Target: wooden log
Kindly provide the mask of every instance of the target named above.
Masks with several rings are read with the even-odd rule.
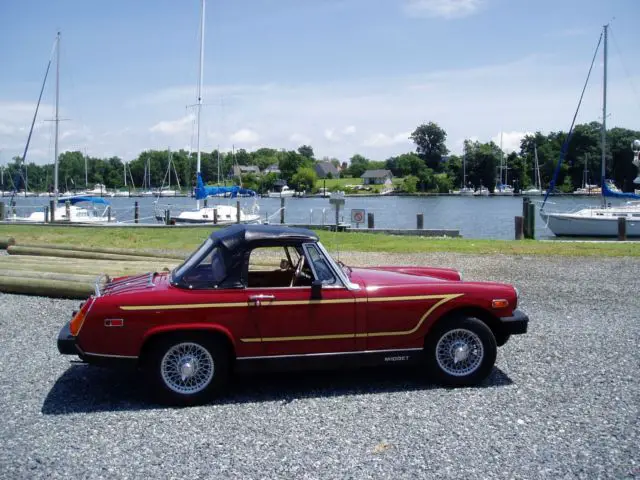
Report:
[[[87,252],[122,255],[138,257],[146,259],[152,259],[156,258],[180,260],[184,260],[190,254],[179,255],[181,254],[160,253],[150,252],[142,250],[110,247],[95,247],[68,245],[56,245],[37,243],[20,243],[20,246],[38,248],[44,248],[48,249]]]
[[[617,221],[618,231],[618,240],[621,241],[626,241],[627,239],[626,218],[627,217],[618,217]]]
[[[515,216],[515,240],[522,240],[524,236],[524,217],[520,216]]]
[[[137,256],[90,252],[74,250],[64,250],[48,248],[38,248],[13,245],[6,248],[7,252],[11,255],[47,256],[80,259],[106,260],[125,261],[146,261],[153,260],[153,257]]]
[[[4,270],[23,271],[46,272],[62,274],[75,274],[96,276],[104,273],[114,276],[128,275],[138,273],[170,271],[175,265],[165,264],[156,264],[132,262],[127,262],[123,264],[119,264],[112,262],[106,262],[99,264],[57,263],[38,263],[2,260],[0,263],[0,275]],[[8,257],[16,259],[20,257]]]
[[[94,286],[93,282],[74,282],[44,279],[24,278],[16,278],[0,275],[0,292],[42,296],[56,298],[81,299],[85,299],[94,292]]]
[[[0,249],[5,250],[9,246],[15,245],[15,239],[12,237],[0,237]]]
[[[13,269],[9,270],[3,269],[1,273],[2,276],[16,278],[31,278],[62,281],[77,282],[82,282],[89,283],[94,282],[99,275],[93,274],[64,273],[54,272],[43,272],[41,271]]]

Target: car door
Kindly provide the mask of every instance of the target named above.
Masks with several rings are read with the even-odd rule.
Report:
[[[313,278],[304,280],[303,285],[283,286],[274,287],[268,286],[247,289],[250,307],[249,312],[256,316],[261,339],[251,339],[262,343],[264,354],[268,356],[350,352],[355,350],[355,334],[356,300],[352,292],[343,285],[327,263],[319,249],[313,244],[306,244],[304,249],[299,246],[296,250],[308,268],[307,273]],[[322,280],[324,284],[321,289],[319,298],[312,298],[312,288],[309,284],[315,280]]]

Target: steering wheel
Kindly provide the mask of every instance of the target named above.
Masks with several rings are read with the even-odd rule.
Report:
[[[304,265],[305,259],[304,255],[301,255],[296,266],[295,271],[290,283],[290,287],[294,286],[297,279],[301,277],[303,277],[308,279],[312,278],[309,275],[302,271]]]

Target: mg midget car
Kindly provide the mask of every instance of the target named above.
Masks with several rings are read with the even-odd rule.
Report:
[[[439,383],[451,386],[476,385],[488,376],[494,366],[497,347],[505,344],[511,335],[527,333],[528,317],[517,308],[518,291],[509,284],[463,281],[458,271],[452,269],[411,266],[352,268],[332,258],[312,231],[293,227],[258,225],[234,225],[216,231],[174,271],[110,279],[105,285],[97,283],[95,291],[61,330],[57,342],[60,354],[77,355],[85,363],[111,366],[126,365],[140,369],[151,380],[163,400],[176,404],[195,404],[205,402],[222,391],[232,372],[402,364],[414,364]]]

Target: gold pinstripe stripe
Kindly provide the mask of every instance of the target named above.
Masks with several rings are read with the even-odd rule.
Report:
[[[274,337],[259,338],[240,338],[241,342],[245,343],[268,342],[303,341],[308,340],[326,340],[337,339],[360,338],[391,336],[399,336],[410,335],[418,331],[421,326],[431,313],[440,306],[450,301],[464,295],[462,294],[450,294],[446,295],[434,295],[403,297],[382,297],[378,299],[372,299],[380,302],[398,300],[402,301],[430,299],[441,299],[430,307],[422,316],[414,328],[408,330],[384,332],[371,332],[355,334],[336,334],[308,336]]]
[[[342,304],[355,303],[378,302],[405,301],[427,300],[432,299],[440,299],[451,295],[421,295],[419,296],[412,296],[390,297],[368,298],[342,299],[281,301],[265,299],[260,299],[261,303],[261,307],[272,306],[316,305],[317,304]],[[251,303],[251,299],[247,302],[219,303],[191,304],[159,305],[127,306],[120,306],[120,310],[129,311],[162,310],[194,309],[213,308],[228,308],[247,307]],[[455,294],[454,295],[459,296],[462,294]]]

